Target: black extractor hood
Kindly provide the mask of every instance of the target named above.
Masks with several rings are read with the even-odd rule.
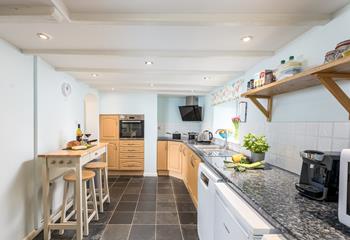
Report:
[[[198,97],[193,96],[189,96],[187,97],[186,98],[186,105],[184,106],[179,106],[179,108],[182,120],[185,121],[202,121],[202,107],[198,106]]]

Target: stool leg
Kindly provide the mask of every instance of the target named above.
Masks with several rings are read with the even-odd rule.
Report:
[[[85,181],[83,181],[82,193],[82,197],[83,213],[83,233],[86,237],[89,233],[89,230],[88,215],[87,196],[87,185],[86,187],[87,182]]]
[[[67,212],[66,206],[67,208],[67,202],[69,186],[69,182],[65,181],[64,186],[63,198],[63,202],[61,212],[61,221],[59,222],[63,223],[67,221],[65,221],[66,215],[66,210]],[[59,231],[60,236],[61,235],[64,234],[64,229],[63,229]]]
[[[99,219],[98,210],[96,196],[96,192],[94,179],[93,177],[90,181],[91,187],[91,195],[93,203],[93,207],[95,212],[95,220],[98,221]]]
[[[97,185],[99,198],[99,202],[100,212],[102,213],[104,212],[103,207],[103,190],[102,177],[102,173],[101,169],[98,169],[97,172],[97,178],[98,182]]]
[[[109,187],[108,184],[108,173],[107,166],[104,170],[104,180],[105,186],[104,184],[105,191],[106,196],[107,194],[107,202],[110,203]]]

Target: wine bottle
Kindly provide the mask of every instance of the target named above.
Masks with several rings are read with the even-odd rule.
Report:
[[[82,138],[83,134],[80,127],[80,124],[78,124],[78,127],[76,131],[76,140],[80,142],[82,141]]]

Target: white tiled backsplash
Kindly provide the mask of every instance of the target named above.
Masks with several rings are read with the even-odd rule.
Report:
[[[298,152],[308,149],[324,151],[341,151],[342,149],[350,147],[350,123],[346,122],[303,122],[289,123],[281,122],[279,123],[266,123],[266,136],[271,146],[267,158],[270,163],[286,169],[296,173],[300,173],[301,165],[301,159]]]
[[[299,152],[307,149],[325,151],[340,151],[345,148],[350,148],[350,123],[346,122],[273,122],[271,123],[266,123],[264,132],[271,147],[266,156],[266,160],[272,164],[293,172],[300,174],[302,161],[299,155]],[[250,154],[243,149],[243,148],[233,145],[233,149],[242,151],[246,154]],[[240,136],[243,136],[249,132],[248,129],[241,128],[247,132],[242,132]]]

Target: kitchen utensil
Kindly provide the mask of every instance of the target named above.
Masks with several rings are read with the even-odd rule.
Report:
[[[197,140],[199,142],[211,142],[213,138],[213,136],[212,132],[209,131],[209,130],[205,130],[203,131],[198,135]]]

